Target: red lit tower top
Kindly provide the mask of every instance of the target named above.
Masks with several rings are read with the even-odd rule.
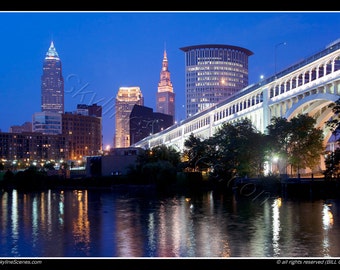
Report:
[[[164,54],[162,64],[162,68],[160,74],[160,80],[158,84],[156,111],[165,114],[172,115],[174,120],[175,116],[175,92],[174,94],[172,83],[170,79],[170,73],[168,67],[168,62],[166,50],[164,50]]]

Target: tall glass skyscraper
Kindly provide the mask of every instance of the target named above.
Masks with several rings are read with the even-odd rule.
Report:
[[[62,66],[61,61],[52,41],[48,50],[45,57],[43,64],[43,73],[41,77],[41,108],[42,112],[64,113],[64,80],[62,74]]]
[[[207,45],[197,45],[180,48],[185,54],[185,68],[186,117],[189,117],[199,112],[216,104],[248,86],[248,57],[254,53],[244,48],[228,45],[211,44]]]

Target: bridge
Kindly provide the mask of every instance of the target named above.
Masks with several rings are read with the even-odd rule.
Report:
[[[281,71],[266,79],[260,80],[258,83],[250,85],[234,95],[219,103],[184,120],[158,133],[153,134],[134,144],[133,146],[149,149],[159,145],[174,146],[178,151],[183,151],[185,141],[192,132],[195,136],[205,139],[212,136],[222,123],[228,122],[232,123],[246,118],[250,119],[256,129],[262,133],[266,133],[266,128],[270,123],[272,117],[284,117],[288,120],[300,114],[308,114],[316,119],[316,127],[322,129],[324,133],[324,145],[326,145],[331,135],[331,131],[325,126],[325,122],[333,115],[332,110],[327,106],[340,98],[340,39],[327,46],[323,50]]]

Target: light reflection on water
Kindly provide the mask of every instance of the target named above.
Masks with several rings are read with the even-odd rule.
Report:
[[[125,190],[51,190],[33,193],[23,193],[16,191],[0,192],[1,215],[0,226],[1,238],[0,257],[207,257],[340,257],[340,228],[339,224],[340,214],[340,200],[292,200],[281,198],[269,198],[262,200],[235,197],[230,195],[215,194],[211,191],[193,195],[163,195],[151,192]]]

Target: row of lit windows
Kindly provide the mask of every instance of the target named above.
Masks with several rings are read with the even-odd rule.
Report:
[[[237,85],[234,83],[229,82],[224,84],[223,83],[223,88],[220,88],[221,85],[220,82],[216,81],[212,82],[203,81],[205,82],[197,83],[194,84],[196,88],[194,89],[201,87],[213,87],[211,86],[219,87],[219,89],[225,89],[227,87],[234,87]],[[205,90],[204,92],[206,92]],[[215,90],[216,92],[216,89]]]
[[[199,48],[201,49],[196,49],[186,53],[186,65],[195,65],[199,59],[213,59],[211,60],[219,59],[222,61],[231,62],[235,62],[237,61],[246,63],[248,59],[248,55],[244,52],[232,49],[222,48]]]
[[[219,70],[220,69],[240,68],[242,68],[245,66],[244,63],[231,62],[213,61],[199,61],[197,66],[191,67],[192,68],[197,68],[198,70],[210,68]]]
[[[223,65],[225,66],[200,66],[188,67],[186,71],[189,72],[191,72],[195,74],[195,72],[204,71],[234,71],[238,73],[242,73],[247,72],[247,71],[248,70],[241,66],[229,66]]]
[[[214,71],[204,71],[202,72],[198,72],[196,76],[191,76],[195,74],[188,74],[189,76],[187,77],[197,77],[198,79],[202,77],[203,76],[214,76],[220,78],[221,76],[230,77],[234,77],[238,76],[239,77],[244,75],[242,74],[230,71],[224,71],[220,72]]]
[[[224,95],[228,95],[231,93],[235,92],[237,90],[230,88],[230,89],[211,87],[207,87],[207,89],[204,87],[199,87],[192,91],[187,93],[187,100],[192,101],[191,99],[194,98],[199,98],[199,97],[211,95],[212,96]],[[226,91],[227,90],[229,91]]]
[[[223,82],[239,82],[239,78],[237,77],[233,77],[223,78],[216,76],[201,76],[197,78],[198,83],[200,81],[204,81],[208,82],[212,81]]]
[[[217,74],[207,73],[205,74],[199,74],[199,76],[197,76],[194,74],[191,75],[191,77],[189,73],[186,79],[186,82],[187,84],[196,82],[197,81],[218,81],[222,82],[231,81],[240,81],[241,78],[244,79],[244,75],[246,74]],[[243,87],[247,87],[245,83]]]

